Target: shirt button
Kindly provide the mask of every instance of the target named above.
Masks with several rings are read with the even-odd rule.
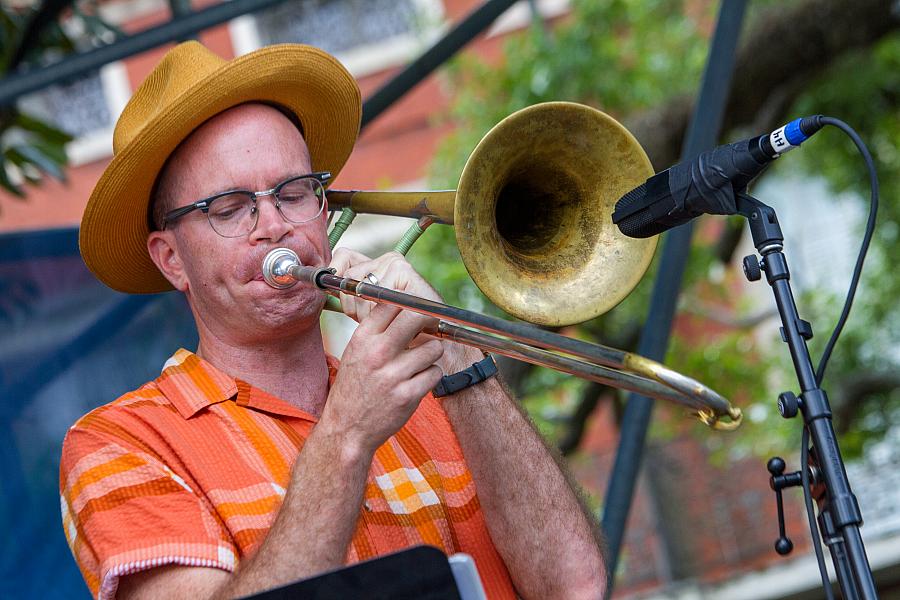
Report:
[[[370,503],[367,499],[364,503],[364,506],[367,511],[371,512],[372,510],[372,508]]]

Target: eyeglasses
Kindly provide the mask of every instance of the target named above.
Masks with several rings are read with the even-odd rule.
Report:
[[[228,238],[240,237],[248,234],[254,230],[258,222],[259,212],[256,201],[261,197],[273,195],[275,207],[286,221],[297,224],[308,222],[318,217],[321,213],[325,204],[324,184],[331,178],[330,172],[316,172],[291,178],[280,183],[270,190],[255,192],[244,190],[230,190],[173,210],[165,215],[162,225],[163,230],[176,220],[196,210],[200,210],[205,213],[212,228],[219,235]]]

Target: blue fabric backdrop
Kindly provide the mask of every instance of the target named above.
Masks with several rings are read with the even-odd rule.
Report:
[[[195,348],[198,340],[190,313],[181,294],[131,296],[110,291],[89,273],[78,254],[76,228],[0,235],[0,474],[0,598],[87,598],[89,594],[66,543],[61,524],[58,484],[61,443],[69,426],[88,410],[110,401],[158,375],[163,363],[178,347]]]

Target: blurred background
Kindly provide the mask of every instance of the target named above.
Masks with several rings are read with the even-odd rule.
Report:
[[[59,69],[47,82],[0,109],[0,597],[87,597],[87,591],[62,535],[58,496],[58,452],[67,429],[79,416],[154,377],[177,347],[195,347],[196,335],[185,303],[173,294],[131,297],[109,291],[86,270],[77,251],[77,224],[92,188],[111,156],[112,127],[132,92],[175,40],[194,37],[226,59],[280,41],[314,44],[336,55],[358,79],[364,100],[485,3],[475,0],[255,0],[260,8],[192,33],[162,36],[155,46],[77,74],[75,67]],[[696,226],[665,363],[721,392],[745,411],[744,426],[732,433],[710,431],[676,406],[656,405],[619,563],[616,598],[817,598],[822,596],[799,490],[785,491],[787,526],[796,548],[787,559],[775,555],[776,510],[764,462],[776,454],[798,468],[801,424],[778,417],[777,393],[797,386],[771,294],[765,283],[749,284],[741,273],[740,258],[754,250],[740,218],[705,217]],[[896,272],[900,251],[900,5],[894,0],[753,0],[746,7],[720,139],[723,143],[770,130],[797,116],[820,113],[841,118],[858,130],[875,157],[883,192],[878,224],[854,307],[825,379],[852,484],[866,521],[862,531],[882,598],[900,598],[900,279]],[[430,189],[455,187],[467,155],[494,124],[516,110],[544,100],[584,102],[616,117],[636,135],[658,170],[677,162],[701,82],[720,4],[711,0],[531,0],[511,4],[456,55],[367,124],[350,160],[333,189]],[[848,139],[829,127],[764,173],[751,191],[779,213],[801,316],[813,324],[812,355],[816,361],[840,312],[867,216],[869,188],[863,163]],[[146,31],[240,2],[184,0],[2,0],[0,14],[0,96],[10,93],[13,77],[48,71]],[[602,512],[626,397],[622,392],[536,367],[502,361],[505,376],[552,446],[559,448],[594,509]],[[450,303],[499,315],[465,274],[450,227],[436,225],[418,242],[408,257]],[[637,348],[656,272],[654,265],[636,290],[611,312],[561,333],[630,350]],[[390,249],[410,220],[361,216],[340,243],[373,255]],[[329,351],[339,355],[353,327],[341,315],[325,315]]]

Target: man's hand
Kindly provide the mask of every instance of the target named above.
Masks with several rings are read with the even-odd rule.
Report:
[[[488,529],[521,597],[532,598],[602,598],[607,582],[593,517],[581,504],[562,471],[518,405],[506,395],[496,377],[446,398],[443,405],[464,453],[476,486]],[[425,326],[435,326],[436,319],[343,295],[341,299],[345,313],[361,322],[345,351],[338,379],[353,372],[353,380],[335,383],[322,416],[331,409],[355,430],[367,432],[370,440],[385,440],[405,423],[423,395],[438,382],[441,372],[454,373],[481,359],[481,352],[452,342],[424,341],[415,335]],[[354,251],[338,250],[332,263],[338,274],[360,280],[373,272],[380,286],[441,302],[441,298],[397,252],[372,260]]]
[[[397,252],[389,252],[375,259],[371,259],[360,253],[342,248],[336,251],[331,266],[335,268],[340,275],[364,281],[366,276],[370,273],[374,274],[378,280],[378,285],[437,302],[444,302],[442,297],[428,283],[408,262],[405,257]],[[456,373],[484,357],[480,351],[455,342],[443,341],[444,355],[437,362],[445,374]],[[341,294],[341,302],[344,313],[359,322],[377,305],[373,302],[352,296]],[[431,339],[423,334],[415,339],[411,345],[419,344]],[[423,317],[428,319],[428,326],[436,326],[438,319]]]
[[[422,330],[436,325],[436,319],[384,304],[380,304],[341,294],[343,312],[360,323],[344,352],[340,369],[323,412],[323,419],[349,442],[365,452],[372,452],[405,424],[423,397],[435,386],[446,369],[454,368],[463,361],[464,348],[419,335]],[[440,297],[399,253],[391,252],[373,260],[356,251],[338,249],[331,264],[339,276],[362,280],[371,272],[382,286],[440,302]]]

